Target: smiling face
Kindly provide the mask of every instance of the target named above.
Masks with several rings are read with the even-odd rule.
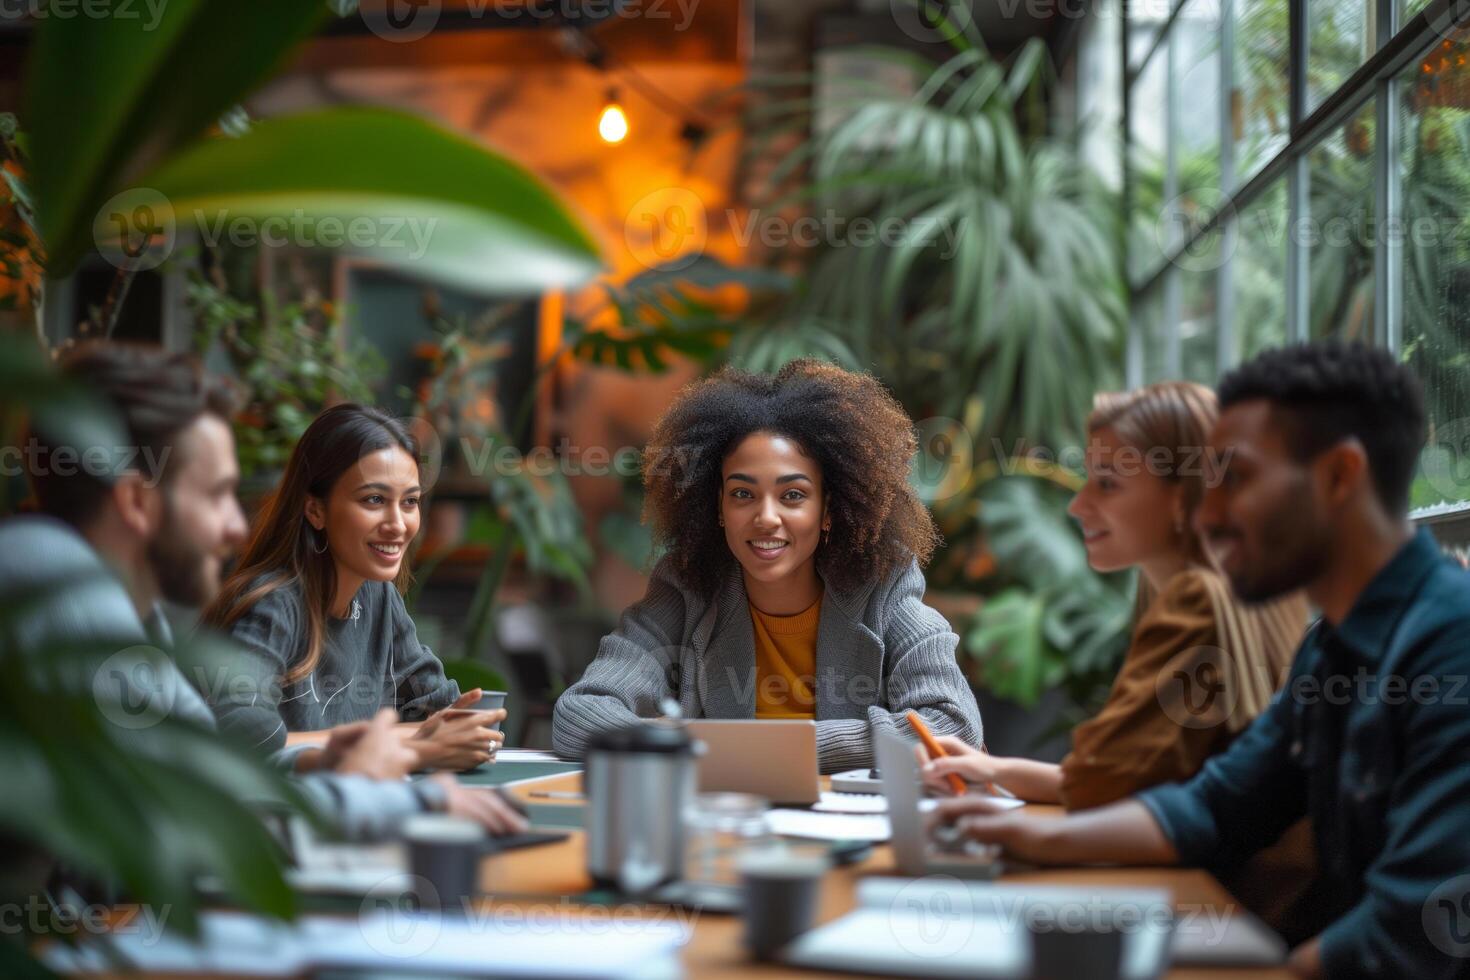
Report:
[[[1176,529],[1184,518],[1182,488],[1149,470],[1146,454],[1124,442],[1110,426],[1092,432],[1086,454],[1087,481],[1068,506],[1068,512],[1081,523],[1089,564],[1097,571],[1116,571],[1181,554],[1185,545]]]
[[[727,543],[748,579],[771,584],[800,574],[812,561],[821,538],[825,513],[824,490],[819,466],[793,440],[760,431],[744,438],[724,460],[719,511]]]
[[[326,539],[341,579],[360,579],[370,581],[391,581],[397,576],[408,546],[419,529],[421,493],[418,467],[412,456],[396,446],[369,453],[340,475],[326,500],[307,498],[307,519]]]
[[[1210,459],[1215,468],[1195,517],[1197,530],[1213,560],[1229,579],[1236,594],[1245,601],[1263,602],[1308,584],[1325,570],[1331,547],[1333,521],[1314,473],[1315,463],[1297,461],[1284,439],[1279,425],[1273,424],[1270,405],[1265,399],[1240,402],[1224,410],[1210,437]]]

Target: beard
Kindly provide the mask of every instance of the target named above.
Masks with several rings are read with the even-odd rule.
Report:
[[[1316,512],[1309,486],[1304,481],[1266,517],[1255,540],[1274,543],[1270,553],[1257,552],[1255,565],[1241,565],[1229,576],[1233,590],[1240,599],[1251,604],[1268,602],[1306,586],[1322,574],[1329,560],[1332,529]]]
[[[169,495],[165,492],[162,524],[157,535],[147,548],[147,557],[162,597],[173,603],[188,607],[203,607],[214,597],[219,587],[218,576],[210,571],[211,552],[195,544],[179,524]]]

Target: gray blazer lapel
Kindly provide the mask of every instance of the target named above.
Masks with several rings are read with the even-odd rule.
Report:
[[[862,622],[864,607],[871,590],[871,586],[854,593],[839,593],[828,587],[819,618],[816,657],[816,720],[867,718],[867,706],[882,702],[884,649],[881,639]]]
[[[754,639],[748,604],[739,567],[736,563],[727,576],[718,595],[696,628],[691,644],[695,649],[699,666],[698,689],[703,715],[710,718],[753,718],[755,714],[755,692]]]

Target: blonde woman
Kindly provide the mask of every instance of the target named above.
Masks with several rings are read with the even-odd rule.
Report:
[[[1201,385],[1169,381],[1126,393],[1100,394],[1088,422],[1087,481],[1068,509],[1081,525],[1090,565],[1097,571],[1140,570],[1140,610],[1123,664],[1102,711],[1073,731],[1073,749],[1059,765],[1018,758],[998,758],[950,737],[940,739],[950,756],[925,764],[925,782],[937,791],[948,792],[947,774],[955,773],[972,785],[996,784],[1024,799],[1086,809],[1117,801],[1152,785],[1189,778],[1264,709],[1285,675],[1307,623],[1307,606],[1300,594],[1260,606],[1245,606],[1232,596],[1229,583],[1212,567],[1191,524],[1210,470],[1204,447],[1219,410],[1213,391]]]

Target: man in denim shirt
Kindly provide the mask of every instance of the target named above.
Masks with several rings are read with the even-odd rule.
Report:
[[[1322,615],[1297,654],[1286,686],[1266,712],[1190,782],[1156,787],[1120,804],[1051,821],[988,812],[983,801],[961,798],[942,805],[940,818],[1025,860],[1040,863],[1192,864],[1226,872],[1274,841],[1303,814],[1312,817],[1321,870],[1317,889],[1320,918],[1291,956],[1290,967],[1301,976],[1470,977],[1470,633],[1470,575],[1442,558],[1427,530],[1416,533],[1403,515],[1426,428],[1422,394],[1415,378],[1383,351],[1325,343],[1267,352],[1222,380],[1222,413],[1208,449],[1219,467],[1194,520],[1240,597],[1257,602],[1303,587]]]

